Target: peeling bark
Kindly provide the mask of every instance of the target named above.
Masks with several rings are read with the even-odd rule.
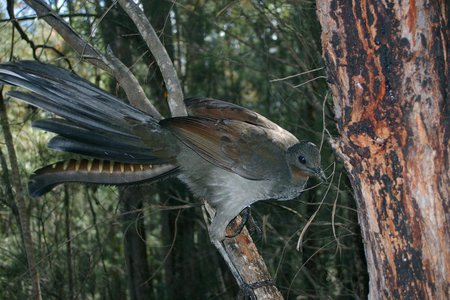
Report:
[[[414,0],[406,1],[367,1],[317,0],[317,11],[323,29],[322,38],[323,54],[327,70],[328,82],[333,94],[334,110],[340,137],[332,141],[334,148],[344,162],[354,189],[370,277],[369,299],[446,299],[450,293],[450,205],[449,140],[450,132],[449,85],[449,39],[448,18],[449,4],[443,0],[437,1]]]

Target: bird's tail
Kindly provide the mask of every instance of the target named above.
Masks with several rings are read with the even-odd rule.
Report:
[[[11,91],[9,95],[24,101],[32,105],[53,113],[61,118],[44,119],[34,122],[32,126],[58,134],[48,144],[48,148],[86,155],[100,159],[133,165],[166,165],[174,162],[174,155],[176,151],[170,140],[171,136],[162,130],[156,119],[113,96],[103,91],[89,82],[63,69],[54,66],[33,61],[20,61],[0,65],[0,81],[23,88],[28,91]],[[59,176],[65,181],[96,182],[97,179],[76,177],[74,172],[69,172],[63,177],[60,169]],[[144,180],[142,171],[140,176],[116,176],[111,184],[119,184],[135,178],[139,181]],[[40,183],[39,176],[43,176],[50,169],[47,166],[34,175],[34,182]],[[149,171],[146,176],[149,180],[154,175]],[[167,169],[168,175],[177,167],[172,165],[172,170]],[[157,172],[155,176],[160,177],[163,173]],[[47,186],[51,186],[50,181],[46,180]],[[100,183],[108,184],[106,179]],[[121,177],[125,181],[119,183]]]
[[[166,177],[177,174],[178,169],[172,165],[168,164],[157,165],[145,164],[120,163],[95,159],[91,160],[85,159],[78,160],[72,159],[70,160],[62,161],[46,166],[35,171],[31,176],[28,185],[29,194],[33,197],[38,197],[46,193],[61,183],[75,182],[84,183],[116,185],[134,184],[144,182],[153,182]]]

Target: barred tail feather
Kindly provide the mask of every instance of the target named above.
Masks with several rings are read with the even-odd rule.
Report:
[[[120,163],[112,161],[94,160],[83,159],[79,160],[72,159],[70,160],[62,161],[49,165],[37,170],[31,176],[28,185],[29,194],[33,197],[38,197],[50,191],[59,184],[72,182],[111,185],[133,184],[145,182],[151,182],[171,176],[176,175],[178,171],[178,167],[168,164],[163,165],[135,164]]]

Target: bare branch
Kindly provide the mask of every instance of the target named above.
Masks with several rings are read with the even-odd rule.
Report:
[[[132,1],[126,0],[118,0],[119,3],[124,10],[130,17],[137,27],[141,35],[145,41],[148,47],[151,51],[159,67],[168,91],[168,104],[171,110],[172,116],[183,116],[187,115],[183,100],[183,95],[180,83],[176,71],[170,58],[164,46],[163,46],[156,33],[143,12],[139,7],[139,6]]]
[[[82,18],[91,17],[97,18],[100,16],[96,14],[86,13],[73,13],[71,14],[60,14],[58,15],[62,18],[74,18],[78,17]],[[14,20],[18,22],[25,21],[29,21],[38,18],[34,15],[31,16],[26,16],[12,19],[10,18],[4,19],[0,19],[0,23],[10,22]]]
[[[233,237],[227,238],[222,242],[215,240],[211,241],[221,255],[238,284],[241,290],[251,299],[283,299],[282,295],[273,282],[264,260],[260,254],[249,233],[245,225],[243,226],[241,232]],[[227,234],[232,235],[236,230],[242,226],[242,222],[244,222],[240,216],[237,216],[227,229]],[[214,210],[209,203],[205,202],[205,210],[211,218],[215,214]]]
[[[106,55],[112,71],[116,79],[125,91],[129,100],[131,104],[140,109],[148,113],[157,119],[161,119],[162,117],[160,113],[156,109],[147,98],[145,94],[136,77],[132,73],[114,54],[111,48],[108,46]]]
[[[161,116],[146,97],[144,92],[138,83],[138,81],[125,65],[115,58],[111,51],[107,56],[103,55],[99,50],[90,44],[67,23],[63,18],[53,11],[41,0],[24,0],[28,5],[33,8],[38,16],[43,19],[62,36],[65,41],[84,59],[90,63],[112,74],[116,79],[124,90],[131,104],[159,119]]]

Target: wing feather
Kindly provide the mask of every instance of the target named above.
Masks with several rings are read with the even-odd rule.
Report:
[[[265,117],[251,110],[229,102],[210,98],[200,97],[194,97],[185,99],[185,104],[189,115],[192,116],[224,120],[222,119],[236,120],[277,131],[285,131],[285,130]]]
[[[166,119],[160,122],[161,126],[169,130],[183,143],[212,164],[236,173],[243,177],[254,180],[263,180],[272,178],[287,168],[285,157],[285,152],[287,148],[298,141],[296,138],[292,139],[286,139],[283,134],[277,131],[238,120],[225,120],[197,117],[179,117]]]

